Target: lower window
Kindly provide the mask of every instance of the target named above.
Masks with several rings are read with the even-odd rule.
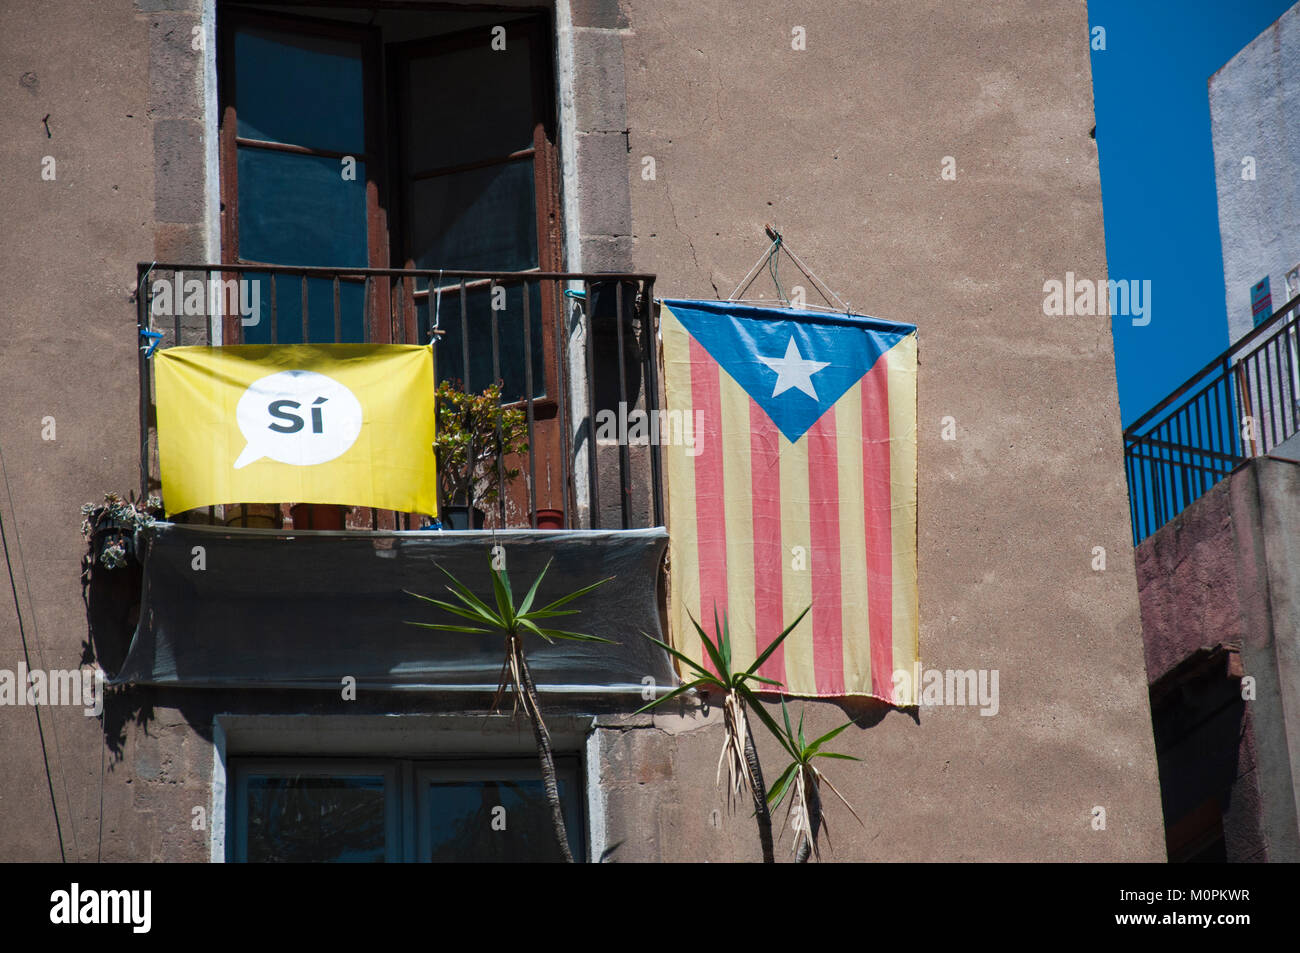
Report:
[[[232,759],[232,794],[229,804],[227,859],[233,862],[518,862],[561,860],[538,767],[535,759],[433,761],[330,759],[258,759]],[[559,791],[571,850],[575,858],[586,857],[580,765],[577,756],[556,756]]]

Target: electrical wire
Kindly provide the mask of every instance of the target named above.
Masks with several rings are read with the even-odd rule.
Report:
[[[31,659],[11,557],[2,512],[0,512],[0,540],[3,546],[25,662],[28,672],[32,672]],[[59,845],[61,862],[67,863],[65,847],[53,784],[48,751],[38,705],[32,705],[35,714],[50,798]],[[3,478],[9,502],[10,512],[14,513],[12,493],[3,459],[3,453],[0,449],[0,474]],[[15,546],[21,553],[21,543],[15,526]],[[15,686],[18,691],[27,692],[28,685]],[[29,601],[31,591],[28,585]],[[67,796],[65,779],[65,798]],[[51,724],[52,733],[55,727]]]

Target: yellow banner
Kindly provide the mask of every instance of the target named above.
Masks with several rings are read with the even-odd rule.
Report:
[[[157,423],[163,499],[167,515],[213,504],[290,502],[352,505],[436,515],[435,458],[433,448],[435,418],[432,352],[429,346],[372,344],[302,344],[167,348],[154,353]]]

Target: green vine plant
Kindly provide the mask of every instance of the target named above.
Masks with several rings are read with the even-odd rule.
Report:
[[[504,638],[505,656],[491,710],[496,713],[507,690],[513,694],[512,717],[516,717],[521,704],[532,725],[542,776],[543,786],[550,809],[553,827],[561,855],[566,862],[573,862],[559,794],[552,744],[541,712],[538,694],[530,669],[523,639],[529,632],[552,644],[557,640],[583,641],[613,644],[612,640],[589,634],[546,627],[546,619],[577,614],[580,610],[560,608],[596,589],[614,577],[609,577],[565,595],[539,608],[533,608],[538,590],[551,564],[549,560],[517,606],[506,570],[498,570],[488,555],[493,591],[490,599],[480,599],[442,566],[437,566],[450,581],[446,588],[457,600],[457,604],[409,592],[413,596],[446,612],[469,621],[473,625],[418,622],[407,623],[434,630],[500,636]]]
[[[436,389],[436,432],[434,444],[439,478],[445,505],[457,505],[461,501],[472,509],[481,509],[498,501],[503,481],[507,486],[520,476],[521,468],[498,466],[498,461],[510,456],[528,452],[526,415],[523,410],[503,407],[501,403],[502,382],[493,383],[478,395],[460,390],[461,381],[443,380]]]

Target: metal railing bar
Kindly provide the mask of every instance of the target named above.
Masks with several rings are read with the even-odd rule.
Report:
[[[492,359],[492,385],[501,380],[500,367],[498,313],[493,300],[495,296],[495,283],[489,289],[489,304],[491,331]],[[498,494],[499,526],[505,527],[506,523],[504,463],[502,450],[503,433],[500,418],[497,419],[497,452],[496,461],[498,476],[497,486],[501,489]],[[502,393],[503,401],[506,396]]]
[[[214,267],[236,268],[248,272],[279,272],[289,274],[331,278],[336,275],[430,278],[440,276],[444,278],[487,279],[504,285],[511,281],[534,280],[577,281],[618,279],[641,282],[653,280],[655,275],[648,273],[609,273],[544,271],[531,269],[511,272],[503,272],[443,269],[415,269],[281,265],[266,263],[241,263],[231,266],[214,266],[210,263],[186,264],[162,263],[140,263],[160,271],[173,270],[202,270]],[[1295,301],[1300,305],[1300,296]]]
[[[584,285],[587,305],[582,310],[584,321],[584,345],[586,369],[586,411],[584,424],[587,438],[589,481],[589,524],[592,529],[600,528],[597,446],[594,422],[595,412],[594,361],[594,316],[590,307],[591,295],[591,282]]]
[[[136,342],[138,369],[140,381],[139,407],[140,445],[140,497],[143,501],[148,499],[149,451],[149,427],[148,416],[151,384],[149,362],[145,355],[143,332],[149,328],[149,311],[153,299],[145,284],[151,266],[139,265],[137,271],[136,294],[138,332]]]
[[[342,343],[341,310],[339,277],[335,276],[332,287],[333,293],[334,340],[335,343]]]
[[[551,307],[556,319],[552,322],[555,330],[555,351],[557,362],[557,398],[561,468],[561,496],[563,512],[562,526],[566,529],[572,529],[571,515],[575,507],[569,492],[569,465],[573,444],[570,427],[568,423],[566,395],[571,384],[567,343],[567,317],[564,298],[560,282],[551,283],[552,291]],[[549,484],[550,471],[548,467],[548,491],[554,494]]]
[[[524,345],[523,358],[524,362],[526,417],[527,422],[529,479],[527,493],[532,528],[537,529],[536,460],[536,449],[534,429],[534,406],[531,339],[530,288],[526,280],[522,286],[523,294],[522,308],[524,337]]]
[[[658,408],[658,337],[655,322],[653,290],[654,283],[652,279],[644,285],[642,304],[643,319],[641,325],[644,361],[646,366],[646,405],[648,410],[657,416]],[[651,474],[654,526],[665,526],[663,509],[662,464],[662,439],[651,447]],[[698,442],[700,436],[692,431],[692,438]]]
[[[523,344],[524,366],[517,376],[512,368],[511,392],[524,385],[522,400],[509,403],[525,412],[528,442],[527,489],[498,494],[498,525],[537,526],[541,497],[538,480],[543,477],[551,488],[558,467],[561,485],[548,491],[548,506],[564,506],[563,526],[575,527],[578,500],[572,478],[577,435],[585,428],[589,437],[590,527],[597,530],[607,523],[600,507],[600,467],[595,428],[596,373],[609,373],[613,368],[595,367],[596,322],[590,294],[593,283],[613,283],[614,339],[619,354],[618,393],[620,404],[642,407],[657,420],[659,383],[653,309],[653,277],[634,274],[524,271],[498,272],[320,267],[235,262],[209,265],[138,264],[136,281],[141,285],[150,274],[187,271],[206,275],[209,290],[214,275],[219,275],[224,289],[227,276],[270,282],[263,299],[269,297],[270,343],[280,344],[278,281],[297,278],[303,342],[312,343],[311,298],[313,282],[330,289],[334,333],[316,339],[342,342],[344,334],[343,282],[362,289],[362,340],[375,339],[375,326],[382,316],[371,313],[381,299],[379,280],[392,281],[387,308],[394,341],[409,340],[405,319],[414,304],[432,304],[429,297],[440,290],[459,290],[462,340],[459,349],[468,390],[472,355],[468,298],[470,290],[517,289],[524,295],[522,306],[523,333],[511,341]],[[625,529],[646,518],[636,503],[638,482],[649,470],[651,501],[656,525],[663,525],[662,460],[657,442],[649,446],[649,461],[634,472],[631,449],[622,441],[618,450],[621,524]],[[538,384],[534,350],[540,342],[532,331],[532,319],[538,315],[530,297],[535,287],[554,308],[554,347],[546,361],[555,363],[557,393],[551,396],[545,416],[557,430],[554,441],[544,433],[534,392]],[[152,441],[152,373],[140,352],[140,481],[142,495],[148,492],[156,450]],[[366,507],[363,525],[412,528],[419,522],[414,514]],[[504,367],[502,314],[493,308],[488,316],[491,333],[493,381],[501,381]],[[575,396],[570,391],[577,368],[569,366],[570,357],[585,358],[588,405],[584,415],[574,418]],[[637,354],[643,382],[635,394],[628,394],[633,382],[623,354],[637,342],[626,337],[630,333],[641,340]],[[583,282],[589,296],[580,313],[573,312],[562,282]],[[585,321],[583,355],[573,355],[569,332],[572,314]],[[173,346],[184,346],[188,332],[182,306],[172,316]],[[137,301],[137,325],[149,329],[152,298],[144,288]],[[451,368],[433,340],[434,379]],[[241,322],[226,332],[226,340],[244,341],[246,330]],[[539,461],[536,454],[559,444],[560,460]],[[201,340],[212,347],[216,329],[210,324],[201,330]],[[427,289],[416,291],[413,281],[441,274],[442,281],[429,281]],[[530,512],[507,517],[508,507],[526,501]],[[496,459],[500,484],[504,488],[505,457]],[[248,525],[252,519],[246,509],[230,523]],[[488,328],[476,323],[476,333],[481,339]],[[220,507],[205,507],[213,520]],[[1134,458],[1131,468],[1148,465]],[[315,308],[324,306],[318,294]],[[222,315],[229,310],[222,299]]]
[[[459,288],[460,311],[460,319],[462,334],[462,360],[463,386],[466,392],[472,393],[470,381],[469,337],[467,311],[467,294],[466,283],[462,281]]]
[[[1300,305],[1300,295],[1297,295],[1268,319],[1205,365],[1202,369],[1188,378],[1187,382],[1127,427],[1125,433],[1135,430],[1150,420],[1159,412],[1175,401],[1198,380],[1215,367],[1245,348],[1245,346],[1271,329],[1272,325],[1292,309]]]
[[[620,415],[627,408],[627,392],[624,351],[623,303],[623,282],[617,279],[614,283],[615,290],[616,334],[620,406],[616,409]],[[620,484],[620,508],[623,528],[630,528],[631,520],[631,511],[630,454],[627,440],[620,435],[618,442],[619,449],[618,453]]]
[[[1199,447],[1163,440],[1153,437],[1146,437],[1126,448],[1126,453],[1130,455],[1142,455],[1142,447],[1156,447],[1172,451],[1205,456],[1210,458],[1224,461],[1235,465],[1243,458],[1239,456]]]

